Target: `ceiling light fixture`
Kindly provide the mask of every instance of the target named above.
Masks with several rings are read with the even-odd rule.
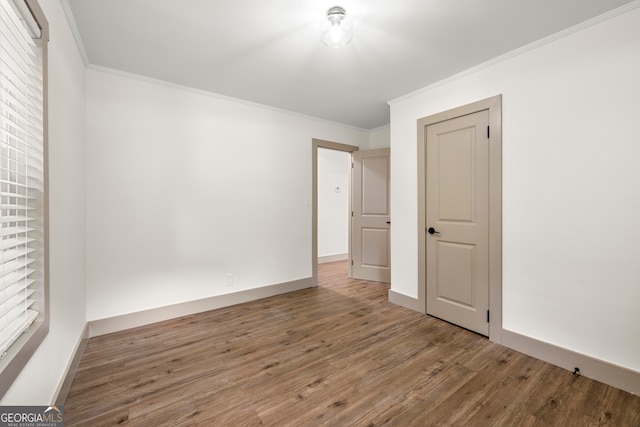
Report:
[[[321,22],[320,29],[320,40],[326,45],[332,47],[339,47],[347,45],[353,39],[353,22],[346,15],[345,9],[339,6],[335,6],[328,9],[326,18]]]

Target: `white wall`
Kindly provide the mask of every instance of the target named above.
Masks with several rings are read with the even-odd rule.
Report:
[[[428,88],[424,92],[391,104],[392,208],[395,223],[392,238],[392,289],[409,296],[417,297],[417,229],[416,119],[498,94],[503,94],[503,323],[505,329],[638,371],[640,367],[640,253],[637,247],[640,240],[640,83],[640,9],[636,9],[528,52],[448,82]]]
[[[49,65],[49,93],[50,205],[50,332],[1,401],[1,405],[43,405],[51,403],[57,387],[72,356],[86,321],[86,300],[84,284],[84,228],[85,224],[84,205],[84,139],[85,69],[59,1],[41,1],[40,4],[50,24]]]
[[[348,254],[349,208],[351,157],[349,153],[330,149],[318,148],[318,257]]]
[[[389,125],[374,129],[370,131],[369,149],[390,148],[390,127]]]
[[[368,145],[369,132],[230,100],[96,70],[87,70],[87,187],[87,268],[88,320],[95,320],[208,297],[311,277],[311,208],[307,203],[311,198],[312,137],[360,146]],[[226,286],[226,274],[234,274],[234,286]]]

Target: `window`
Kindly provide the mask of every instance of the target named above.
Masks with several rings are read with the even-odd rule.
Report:
[[[46,109],[46,58],[47,24],[36,0],[0,0],[0,379],[0,396],[3,395],[48,332],[47,189]]]

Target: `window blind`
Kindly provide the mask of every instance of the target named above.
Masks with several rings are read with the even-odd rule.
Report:
[[[38,28],[23,0],[0,0],[0,214],[0,355],[4,355],[13,343],[24,333],[40,314],[40,301],[43,297],[42,284],[44,276],[44,159],[43,136],[43,57]]]

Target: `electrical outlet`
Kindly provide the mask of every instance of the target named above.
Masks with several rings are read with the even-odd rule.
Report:
[[[226,286],[233,286],[234,282],[233,274],[226,274]]]

